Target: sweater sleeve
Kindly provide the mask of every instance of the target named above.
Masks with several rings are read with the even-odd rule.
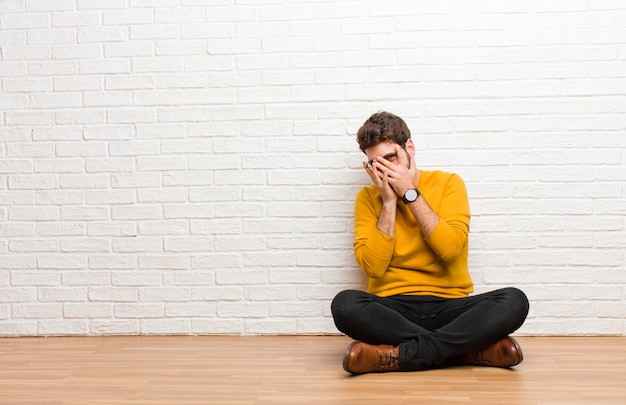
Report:
[[[395,243],[395,237],[388,236],[377,229],[378,215],[383,206],[379,203],[375,203],[376,196],[371,195],[367,188],[363,188],[358,195],[355,204],[355,230],[354,249],[356,261],[368,276],[372,278],[379,279],[383,277],[388,268],[393,255]]]
[[[465,185],[462,179],[457,175],[452,175],[444,187],[442,202],[437,213],[440,218],[439,222],[429,237],[424,239],[440,258],[446,262],[450,262],[456,259],[463,252],[468,240],[470,216],[469,204]]]

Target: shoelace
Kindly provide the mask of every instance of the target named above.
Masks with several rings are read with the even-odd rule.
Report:
[[[375,367],[381,369],[386,369],[396,367],[398,364],[398,359],[397,354],[394,354],[394,351],[378,351],[379,360]]]

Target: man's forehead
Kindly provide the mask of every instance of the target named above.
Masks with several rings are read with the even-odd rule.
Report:
[[[387,154],[387,153],[391,153],[396,151],[396,143],[391,141],[384,141],[369,148],[365,150],[365,154],[369,157],[374,157]]]

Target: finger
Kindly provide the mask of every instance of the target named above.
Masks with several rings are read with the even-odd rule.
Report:
[[[381,168],[391,168],[393,167],[393,163],[392,163],[381,156],[375,158],[374,163],[378,163],[379,164]]]
[[[365,171],[372,181],[374,181],[374,174],[372,170],[367,166],[367,163],[363,162],[362,164]]]
[[[377,162],[376,161],[374,165],[373,166],[376,173],[381,180],[383,180],[388,179],[390,175],[390,171],[388,168],[381,164]]]
[[[396,152],[399,164],[403,167],[407,167],[408,163],[408,157],[405,149],[403,149],[400,145],[396,144],[395,147],[395,152]]]
[[[366,163],[363,163],[363,166],[366,172],[372,181],[375,186],[380,187],[383,185],[383,180],[384,174],[375,164],[371,165],[372,169],[368,168]]]

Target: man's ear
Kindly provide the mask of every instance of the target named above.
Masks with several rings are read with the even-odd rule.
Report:
[[[405,145],[405,147],[408,152],[412,160],[415,156],[416,151],[415,146],[412,140],[413,139],[408,139]]]

